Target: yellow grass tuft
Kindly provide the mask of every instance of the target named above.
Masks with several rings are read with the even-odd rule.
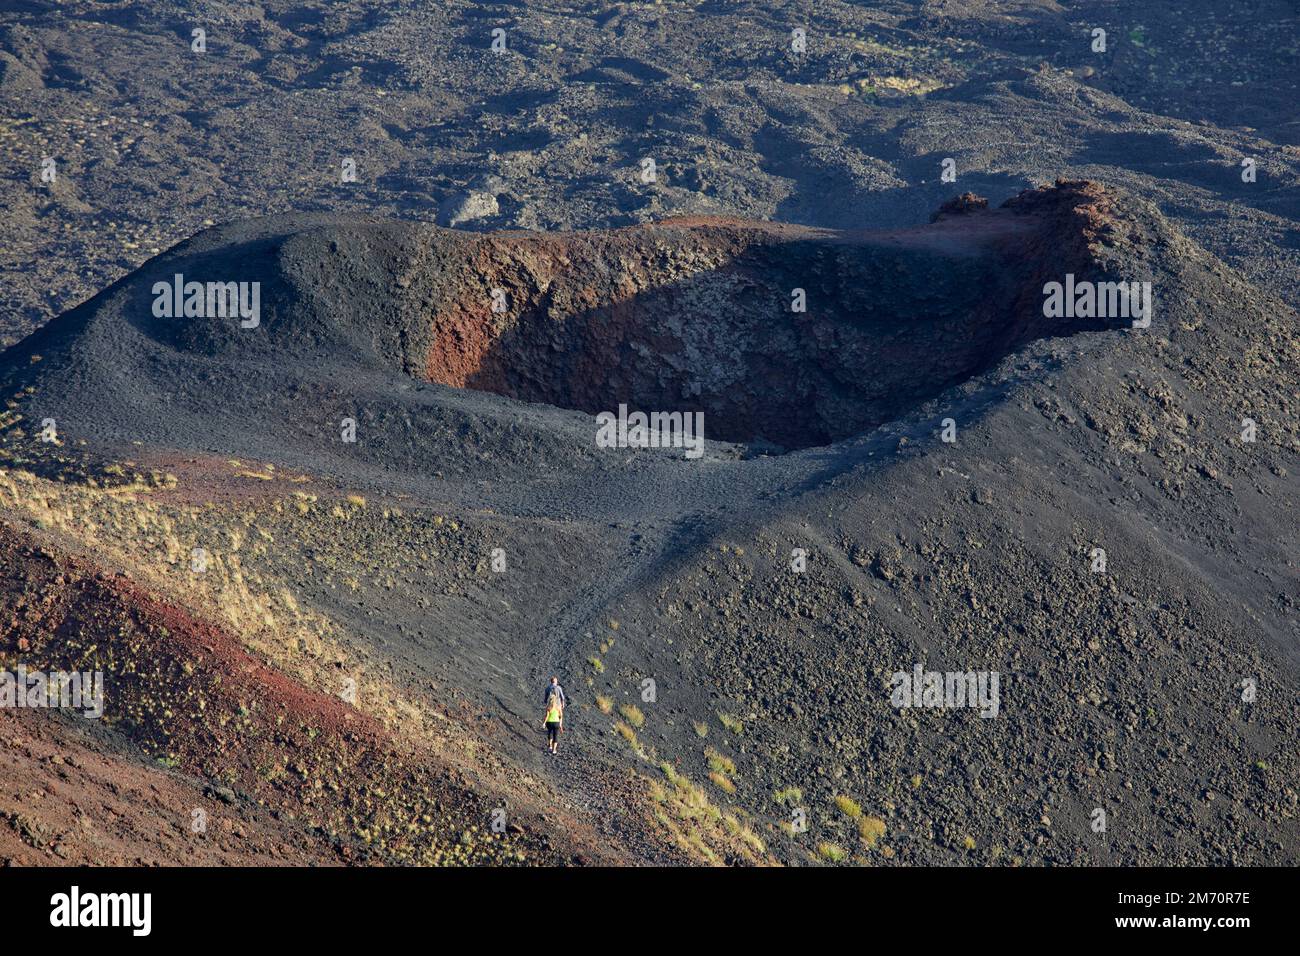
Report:
[[[637,736],[632,727],[621,721],[614,722],[614,730],[629,743],[635,747],[638,743]]]
[[[869,816],[864,816],[858,821],[859,833],[868,850],[874,848],[887,829],[885,822],[881,819]]]
[[[817,852],[821,858],[830,862],[840,862],[846,858],[847,854],[845,850],[836,844],[829,842],[818,843]]]
[[[855,801],[844,795],[838,795],[834,797],[834,802],[837,808],[852,819],[858,819],[862,814],[861,806]]]
[[[775,802],[782,804],[797,804],[803,801],[803,795],[800,788],[794,786],[775,791],[773,795]]]
[[[743,732],[743,721],[738,717],[718,711],[716,716],[726,729],[738,735]]]
[[[713,748],[710,747],[705,750],[706,759],[710,767],[713,771],[730,775],[735,775],[736,771],[736,767],[733,761]]]

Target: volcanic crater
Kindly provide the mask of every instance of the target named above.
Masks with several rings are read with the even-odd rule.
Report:
[[[160,355],[159,361],[199,361],[199,379],[213,374],[212,361],[228,366],[270,361],[287,370],[318,366],[353,367],[589,413],[617,410],[704,412],[707,437],[783,451],[828,444],[887,422],[991,366],[1032,340],[1105,327],[1101,320],[1046,319],[1041,311],[1043,284],[1067,274],[1096,278],[1106,271],[1097,250],[1117,226],[1111,198],[1089,182],[1062,182],[1026,192],[993,209],[969,194],[944,206],[927,225],[896,231],[840,231],[733,219],[683,218],[613,230],[569,233],[465,233],[429,225],[321,217],[289,217],[213,229],[163,255],[106,293],[129,328],[103,328],[117,349],[140,334],[140,352]],[[238,318],[180,319],[152,315],[146,290],[178,276],[185,280],[261,283],[261,316],[256,328],[243,328]],[[93,301],[31,339],[33,351],[49,351],[61,334],[104,325]]]
[[[762,442],[788,449],[827,444],[881,424],[995,363],[1029,340],[1103,326],[1042,318],[1042,283],[1069,271],[1084,277],[1100,271],[1088,241],[1105,222],[1104,200],[1091,184],[1076,183],[1024,195],[989,213],[972,196],[948,205],[930,226],[895,232],[841,232],[737,221],[687,218],[600,234],[506,235],[473,240],[463,255],[467,267],[430,303],[432,341],[416,368],[431,381],[594,413],[624,405],[647,411],[704,411],[708,436],[734,442]]]

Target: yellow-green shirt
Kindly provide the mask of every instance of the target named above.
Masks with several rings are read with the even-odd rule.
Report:
[[[557,723],[561,721],[561,709],[557,703],[552,703],[547,712],[545,722],[550,723]]]

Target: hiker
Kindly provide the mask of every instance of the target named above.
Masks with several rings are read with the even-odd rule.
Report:
[[[562,725],[564,704],[562,692],[550,694],[547,700],[544,726],[548,733],[548,744],[549,752],[553,755],[558,754],[558,739]],[[558,684],[554,685],[558,688]]]
[[[558,696],[562,707],[568,703],[563,689],[558,681],[558,677],[552,676],[544,692],[544,705],[549,705],[550,698],[553,696]]]

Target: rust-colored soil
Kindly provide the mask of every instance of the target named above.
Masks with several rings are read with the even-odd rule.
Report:
[[[196,862],[538,863],[611,859],[576,823],[552,812],[549,825],[527,810],[513,809],[504,832],[491,831],[491,813],[499,805],[521,806],[519,797],[498,792],[413,742],[402,741],[342,699],[305,688],[247,653],[235,637],[119,576],[57,553],[6,526],[0,526],[0,590],[10,611],[0,634],[0,667],[105,673],[105,717],[94,723],[73,712],[8,709],[1,715],[7,747],[5,783],[0,797],[0,854],[9,862],[182,862],[192,847]],[[209,818],[205,834],[190,832],[193,810],[204,810]]]

